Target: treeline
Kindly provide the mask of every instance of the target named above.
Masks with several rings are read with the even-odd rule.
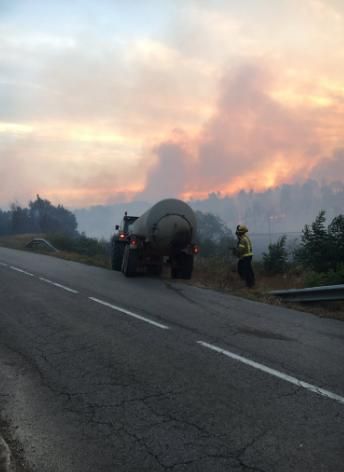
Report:
[[[230,227],[235,227],[239,222],[247,224],[251,233],[277,233],[298,232],[304,227],[305,223],[310,223],[316,218],[320,208],[325,210],[330,220],[343,211],[344,193],[344,183],[338,182],[320,184],[312,179],[300,184],[286,184],[260,192],[242,190],[238,194],[230,196],[221,195],[221,193],[211,193],[206,200],[194,200],[190,202],[193,208],[202,212],[209,212],[217,215]]]
[[[30,201],[27,207],[22,207],[17,204],[12,204],[10,210],[6,211],[0,210],[0,236],[6,236],[26,234],[30,234],[34,235],[41,234],[51,242],[57,249],[63,253],[74,253],[80,255],[82,261],[96,265],[107,266],[109,256],[110,244],[106,241],[88,237],[83,233],[79,232],[76,218],[74,213],[60,205],[54,206],[48,199],[42,199],[38,194],[34,201]]]
[[[309,180],[299,184],[287,184],[260,192],[248,190],[243,190],[234,195],[224,195],[219,192],[210,193],[206,199],[199,200],[193,199],[188,202],[194,210],[219,216],[230,228],[234,228],[240,223],[246,224],[249,228],[251,233],[259,234],[262,241],[260,249],[266,250],[268,240],[276,241],[274,235],[293,232],[299,233],[306,223],[311,223],[317,215],[320,209],[325,209],[330,220],[343,211],[344,193],[344,182],[337,182],[320,184],[316,181]],[[115,225],[121,218],[125,211],[133,215],[139,215],[152,206],[152,202],[133,201],[128,203],[119,203],[111,205],[103,205],[74,210],[78,220],[80,230],[91,236],[102,237],[109,237]],[[263,234],[268,235],[265,241]]]
[[[6,211],[0,210],[0,235],[7,235],[31,233],[43,233],[41,234],[56,233],[72,236],[77,235],[77,221],[75,215],[61,205],[55,206],[48,200],[42,199],[38,194],[35,200],[29,202],[28,207],[22,207],[17,204],[12,204],[10,210]]]

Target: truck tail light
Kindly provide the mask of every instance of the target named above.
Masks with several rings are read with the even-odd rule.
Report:
[[[130,240],[130,246],[134,248],[138,247],[137,246],[137,242],[138,243],[136,239],[134,238]]]
[[[121,232],[119,235],[119,239],[122,240],[124,240],[126,237],[125,233]]]
[[[197,245],[193,245],[192,250],[193,254],[197,255],[197,253],[198,255],[200,251],[200,247]]]

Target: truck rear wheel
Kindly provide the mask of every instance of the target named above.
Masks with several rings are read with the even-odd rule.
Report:
[[[187,254],[183,254],[181,270],[180,268],[181,276],[181,278],[188,280],[191,279],[193,270],[193,264],[194,260],[193,255]]]
[[[171,278],[174,279],[178,278],[179,276],[179,257],[177,256],[175,256],[170,258],[171,270]]]
[[[147,270],[149,275],[156,276],[160,276],[162,272],[162,264],[158,265],[154,265],[148,266]]]
[[[112,247],[111,260],[111,264],[112,270],[119,271],[121,270],[124,252],[125,246],[123,243],[115,242],[114,243]]]
[[[124,250],[124,254],[121,269],[123,274],[127,277],[132,277],[136,275],[137,261],[138,256],[137,254],[137,250],[130,250],[130,246],[126,245]]]
[[[149,262],[146,266],[146,270],[148,275],[155,276],[160,276],[162,272],[163,268],[163,257],[159,256],[155,256],[150,258]]]
[[[191,279],[193,270],[193,255],[188,254],[184,253],[181,253],[174,257],[174,258],[171,262],[171,277],[174,278]]]

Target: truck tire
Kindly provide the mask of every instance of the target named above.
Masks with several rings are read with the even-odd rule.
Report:
[[[162,272],[162,264],[154,265],[148,266],[148,268],[147,270],[149,275],[156,276],[160,276]]]
[[[111,260],[111,264],[112,270],[119,271],[121,270],[124,252],[125,246],[123,243],[115,242],[114,243],[112,247]]]
[[[171,278],[174,279],[178,278],[179,277],[180,267],[179,256],[175,256],[177,255],[174,256],[170,258],[171,270]]]
[[[174,257],[174,258],[171,262],[171,278],[180,278],[188,280],[191,279],[193,270],[193,259],[194,261],[193,255],[188,254],[184,253],[181,253]]]
[[[138,256],[137,254],[137,250],[130,250],[130,246],[126,245],[124,250],[124,254],[121,269],[123,274],[127,277],[132,277],[136,275],[137,261]]]
[[[146,266],[146,271],[148,275],[155,276],[160,276],[162,272],[163,268],[163,257],[157,256],[153,257],[151,257],[149,262]]]
[[[182,260],[182,264],[180,270],[181,278],[187,280],[191,279],[193,270],[193,265],[194,259],[193,255],[187,254],[183,254]]]

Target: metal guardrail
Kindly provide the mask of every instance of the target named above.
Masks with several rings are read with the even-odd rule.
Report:
[[[44,249],[55,252],[58,252],[58,249],[57,249],[48,241],[44,239],[39,238],[35,238],[32,240],[27,244],[26,245],[27,248],[36,249],[34,248],[40,249],[38,248]]]
[[[344,300],[344,284],[339,285],[324,286],[301,289],[295,289],[272,291],[268,293],[270,294],[279,297],[288,302],[306,302],[329,301],[333,301]]]

